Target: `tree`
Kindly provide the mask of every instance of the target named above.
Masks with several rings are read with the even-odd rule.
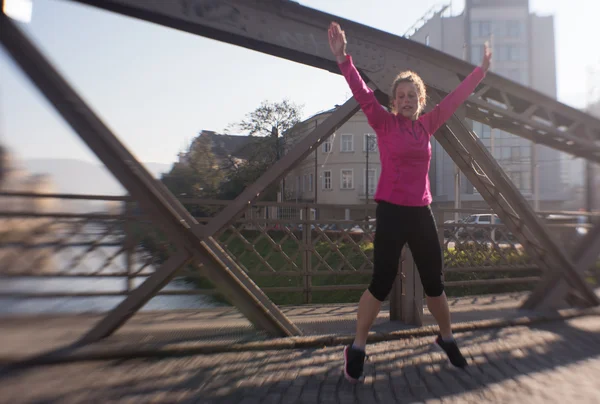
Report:
[[[230,125],[230,127],[238,130],[250,136],[256,136],[263,137],[272,135],[274,127],[280,136],[289,129],[300,122],[302,106],[297,105],[285,99],[280,102],[275,102],[263,101],[258,108],[247,114],[245,118],[239,122]]]
[[[236,123],[230,125],[226,130],[228,132],[234,131],[253,137],[261,138],[249,143],[247,153],[252,161],[270,165],[276,161],[282,156],[285,149],[286,138],[282,136],[301,121],[301,113],[302,107],[285,99],[280,102],[263,101],[258,108],[246,115],[244,119]]]
[[[280,102],[263,101],[258,108],[246,115],[244,119],[229,126],[225,131],[230,132],[234,131],[243,133],[255,139],[246,145],[244,152],[247,161],[230,178],[224,189],[225,193],[224,197],[235,197],[246,187],[255,181],[277,161],[283,156],[289,138],[283,136],[301,121],[301,113],[302,107],[285,99]],[[279,186],[275,184],[263,192],[263,200],[275,200]]]
[[[193,140],[182,161],[174,164],[170,172],[162,177],[163,183],[178,197],[234,199],[248,186],[254,182],[282,156],[285,149],[285,139],[283,135],[300,121],[300,107],[287,100],[280,102],[263,101],[259,107],[246,115],[244,119],[227,127],[226,132],[247,135],[245,145],[235,150],[229,150],[229,155],[225,155],[217,149],[219,159],[213,151],[214,141],[212,132],[204,131]],[[278,186],[274,185],[261,194],[265,200],[276,200]]]
[[[193,140],[185,154],[185,158],[183,162],[175,163],[169,173],[162,175],[161,180],[165,185],[176,197],[199,198],[216,198],[219,193],[221,183],[226,176],[219,166],[218,161],[212,150],[212,140],[207,136],[199,135]],[[187,207],[194,216],[204,216],[208,215],[213,211],[209,208],[196,205]]]

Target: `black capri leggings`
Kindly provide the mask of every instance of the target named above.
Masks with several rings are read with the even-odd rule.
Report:
[[[391,290],[397,274],[402,249],[407,242],[413,256],[426,295],[432,297],[440,296],[444,290],[442,267],[442,252],[437,233],[435,221],[430,206],[418,207],[396,205],[380,201],[376,209],[376,230],[374,242],[374,272],[368,289],[374,297],[383,302]]]

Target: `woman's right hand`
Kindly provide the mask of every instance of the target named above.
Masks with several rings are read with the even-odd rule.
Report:
[[[346,39],[344,31],[341,28],[339,24],[335,22],[331,22],[330,27],[329,25],[328,35],[330,47],[333,54],[335,56],[338,63],[343,63],[346,59]]]

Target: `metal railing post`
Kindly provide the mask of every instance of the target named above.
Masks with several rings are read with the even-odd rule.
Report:
[[[124,221],[124,256],[126,271],[127,273],[126,286],[128,296],[135,287],[134,267],[136,242],[134,233],[133,214],[133,204],[130,200],[123,201]]]
[[[312,231],[311,227],[312,221],[310,218],[310,210],[307,204],[302,209],[304,217],[303,224],[303,235],[302,239],[303,259],[304,285],[304,301],[307,305],[312,302],[312,274],[311,276],[312,268],[311,256],[312,238]]]

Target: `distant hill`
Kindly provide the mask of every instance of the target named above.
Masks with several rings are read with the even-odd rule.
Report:
[[[58,193],[81,194],[110,195],[122,195],[126,193],[124,189],[105,166],[100,163],[96,164],[80,160],[72,159],[27,159],[19,162],[23,167],[32,174],[44,174],[50,176],[55,186]],[[146,168],[155,178],[159,179],[162,173],[168,172],[171,168],[171,164],[153,163],[142,163]]]

